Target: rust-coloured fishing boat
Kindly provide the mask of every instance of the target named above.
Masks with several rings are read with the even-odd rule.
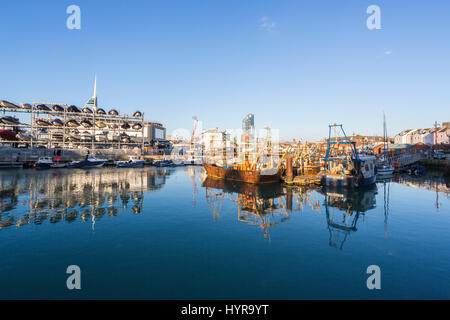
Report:
[[[281,178],[281,170],[274,168],[258,170],[243,170],[225,167],[221,167],[214,165],[203,163],[203,167],[205,168],[208,177],[216,179],[221,179],[237,181],[256,184],[279,182]]]

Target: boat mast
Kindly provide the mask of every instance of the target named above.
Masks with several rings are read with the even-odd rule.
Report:
[[[383,151],[385,159],[386,158],[388,157],[388,143],[387,128],[386,121],[385,112],[383,112],[383,132],[384,142],[384,146]]]

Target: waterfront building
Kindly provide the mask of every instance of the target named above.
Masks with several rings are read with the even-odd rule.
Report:
[[[401,132],[394,137],[394,143],[399,144],[413,144],[422,143],[429,146],[436,144],[450,144],[450,128],[448,127],[448,123],[442,123],[446,125],[441,127],[437,127],[437,133],[434,127],[430,128],[418,129],[411,129],[405,130]]]

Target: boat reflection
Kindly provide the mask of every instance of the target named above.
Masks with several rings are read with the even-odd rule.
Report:
[[[287,204],[283,201],[282,196],[287,196],[284,192],[282,185],[280,183],[256,185],[227,180],[219,180],[207,178],[201,186],[205,188],[206,194],[206,198],[212,213],[215,220],[219,218],[223,200],[230,200],[238,204],[238,220],[253,225],[258,226],[264,230],[264,237],[269,238],[269,228],[270,228],[289,219],[290,217],[289,211],[292,210],[292,192],[290,200],[287,200]]]
[[[360,217],[366,212],[375,208],[376,204],[377,187],[354,191],[344,191],[325,189],[293,188],[277,184],[269,184],[257,185],[207,178],[202,185],[205,190],[206,199],[214,219],[219,220],[224,200],[232,201],[237,204],[237,216],[238,220],[263,229],[265,238],[270,238],[268,229],[289,220],[294,212],[306,210],[320,215],[325,207],[326,224],[330,234],[329,245],[333,247],[342,249],[345,242],[350,233],[357,231],[357,224]],[[323,201],[318,201],[319,196],[323,196]],[[385,222],[387,226],[387,216]]]
[[[347,237],[353,232],[357,231],[357,224],[360,217],[370,210],[375,209],[376,205],[377,186],[371,187],[373,188],[357,190],[333,189],[319,189],[319,192],[324,195],[324,203],[327,225],[329,232],[329,246],[342,249]],[[388,223],[386,219],[384,223]]]
[[[46,219],[51,223],[57,223],[63,221],[70,223],[78,219],[92,222],[92,228],[102,216],[115,216],[125,212],[140,214],[143,210],[143,198],[146,191],[160,189],[165,184],[166,178],[172,171],[164,169],[142,168],[144,169],[134,169],[68,170],[59,170],[39,171],[29,170],[17,172],[0,172],[0,230],[12,226],[18,227],[29,224],[41,225]]]

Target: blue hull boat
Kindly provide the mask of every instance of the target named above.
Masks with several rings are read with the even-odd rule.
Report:
[[[166,167],[173,166],[173,162],[170,160],[157,160],[159,161],[155,161],[153,164],[158,167]]]
[[[145,161],[143,160],[136,160],[132,161],[123,161],[117,163],[117,168],[128,168],[139,167],[143,167],[145,163]]]
[[[92,156],[86,156],[88,157],[84,160],[80,161],[75,161],[67,164],[68,169],[69,168],[95,168],[102,167],[105,163],[108,160],[104,159],[98,159]]]

